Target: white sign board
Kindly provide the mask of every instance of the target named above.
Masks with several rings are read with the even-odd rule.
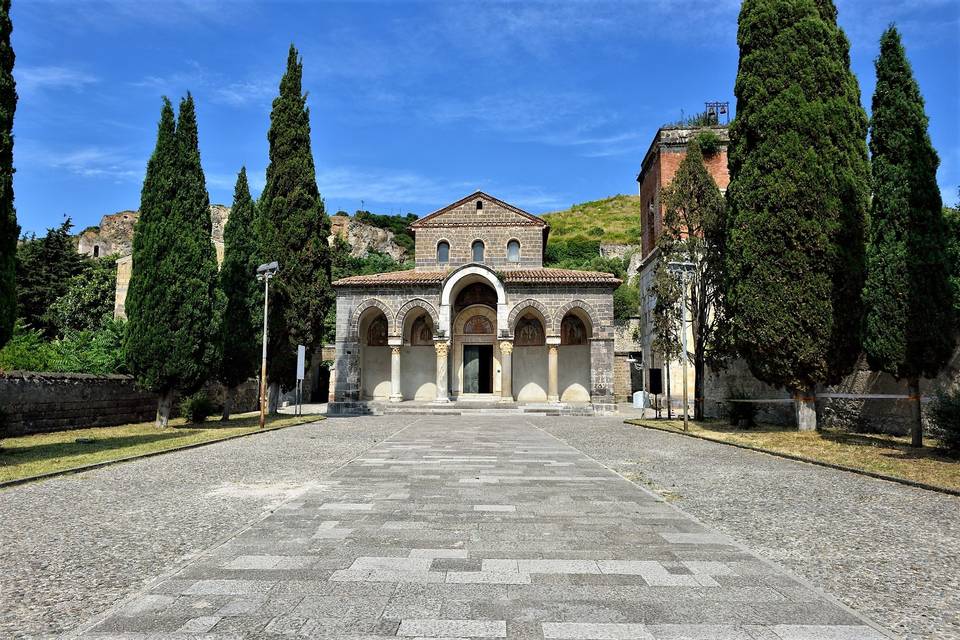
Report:
[[[305,345],[298,345],[297,354],[297,369],[296,380],[303,380],[305,376]]]

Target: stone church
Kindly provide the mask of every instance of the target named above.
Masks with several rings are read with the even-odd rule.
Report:
[[[452,401],[485,401],[511,404],[553,404],[560,408],[605,412],[613,410],[613,291],[621,282],[611,274],[550,268],[542,266],[549,226],[543,219],[479,191],[412,223],[415,240],[415,268],[407,271],[347,277],[333,283],[337,294],[335,365],[332,373],[330,414],[364,411],[369,402],[448,403]]]

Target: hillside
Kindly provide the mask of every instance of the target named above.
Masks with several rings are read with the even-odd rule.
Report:
[[[640,244],[640,208],[639,195],[617,195],[608,198],[574,205],[569,209],[541,215],[551,226],[549,241],[554,242],[564,242],[572,240],[590,240],[613,244]]]

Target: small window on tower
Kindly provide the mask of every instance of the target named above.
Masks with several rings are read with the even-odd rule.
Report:
[[[100,253],[100,249],[99,245],[94,245],[93,250],[93,257],[99,257]]]
[[[482,200],[477,200],[476,203],[476,209],[479,211],[483,209],[483,204]]]
[[[437,246],[437,261],[441,264],[445,264],[449,262],[449,244],[445,241],[440,241]]]

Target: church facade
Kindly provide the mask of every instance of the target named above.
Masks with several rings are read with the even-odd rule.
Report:
[[[412,223],[415,240],[415,269],[406,271],[349,277],[333,282],[337,295],[335,362],[331,383],[330,413],[354,413],[370,402],[428,402],[442,404],[461,399],[521,404],[546,403],[604,412],[613,411],[613,291],[621,282],[611,274],[548,268],[542,262],[550,225],[540,218],[479,191]]]

